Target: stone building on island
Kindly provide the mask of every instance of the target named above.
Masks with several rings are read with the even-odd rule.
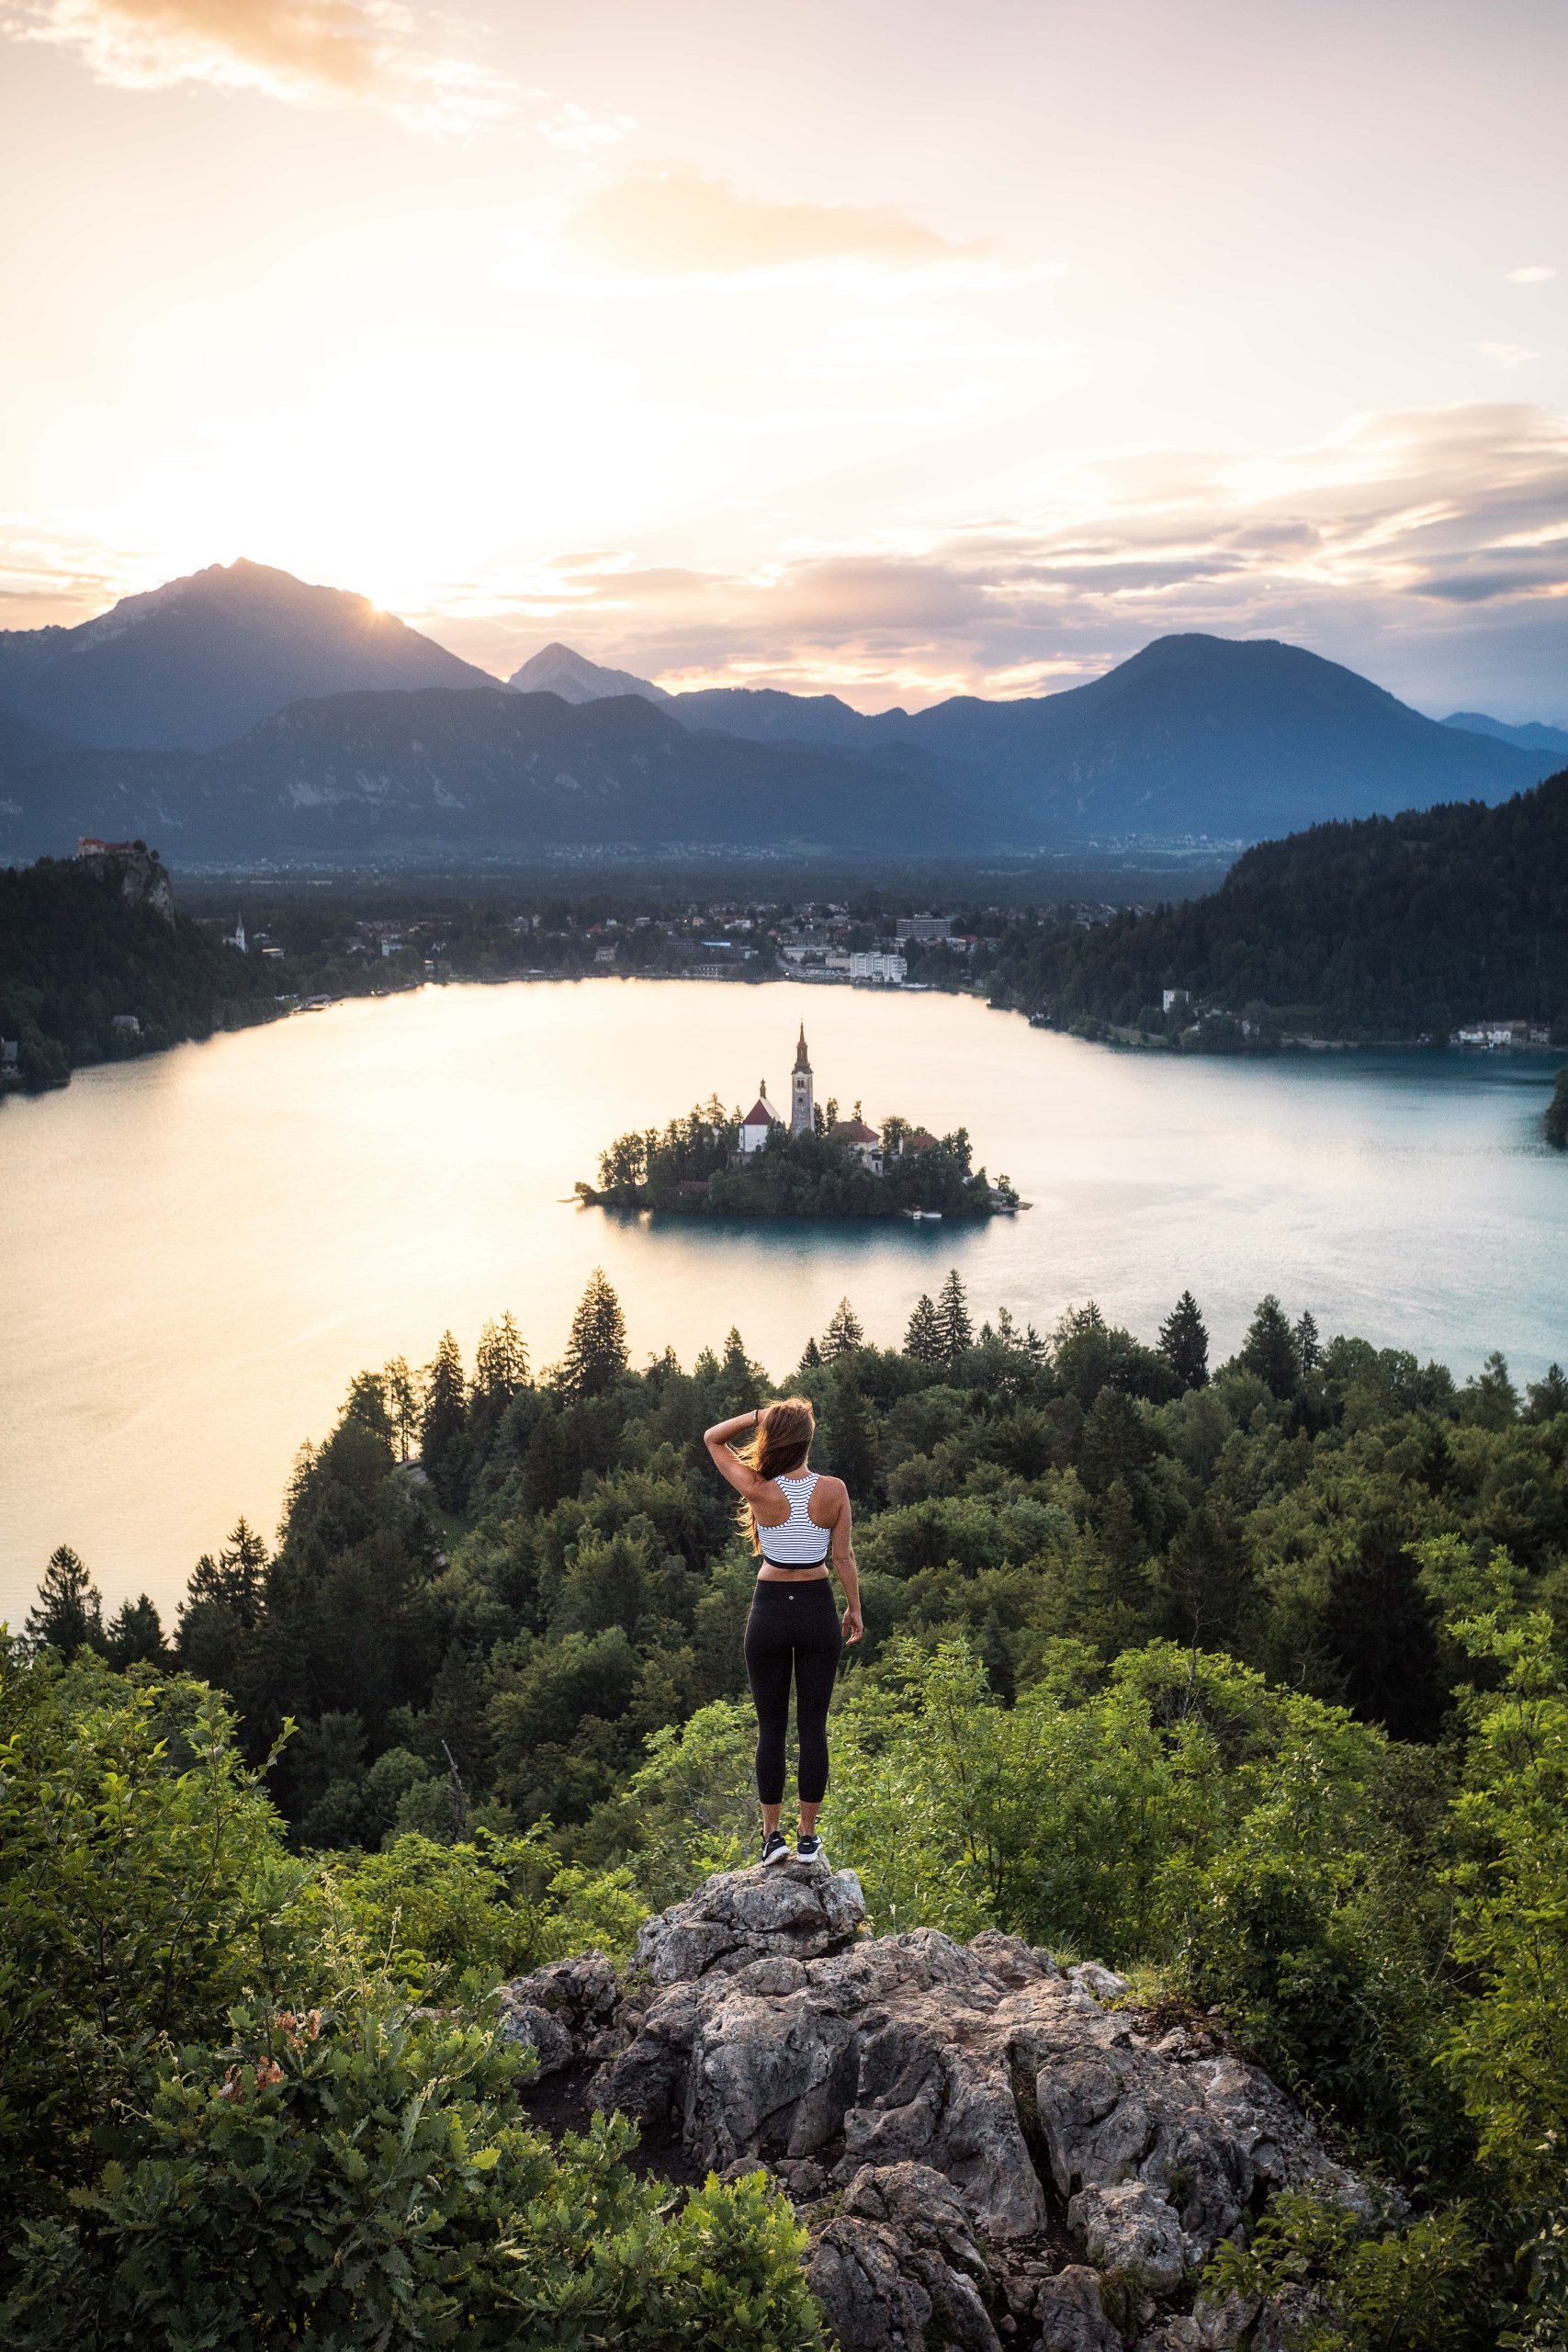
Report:
[[[861,1115],[858,1104],[852,1119],[836,1121],[831,1126],[819,1126],[814,1094],[814,1075],[802,1023],[792,1076],[789,1131],[791,1137],[818,1132],[851,1148],[870,1173],[880,1175],[883,1169],[882,1137]],[[761,1082],[758,1101],[740,1121],[737,1132],[737,1148],[743,1157],[764,1148],[774,1129],[785,1125],[781,1114],[769,1101],[765,1079]]]

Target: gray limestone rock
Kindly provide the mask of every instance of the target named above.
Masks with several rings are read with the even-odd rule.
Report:
[[[1049,1954],[992,1931],[964,1946],[932,1929],[871,1937],[858,1879],[791,1865],[724,1873],[646,1926],[626,1985],[599,1960],[558,1963],[506,1989],[502,2027],[558,2066],[563,2032],[595,2107],[619,2109],[679,2138],[687,2162],[731,2177],[764,2165],[807,2218],[810,2281],[845,2352],[1118,2352],[1134,2336],[1145,2352],[1223,2352],[1240,2338],[1243,2315],[1190,2304],[1190,2283],[1221,2237],[1238,2232],[1275,2189],[1305,2184],[1359,2205],[1367,2192],[1332,2160],[1306,2119],[1262,2073],[1219,2049],[1213,2036],[1155,2022],[1125,2006],[1126,1981],[1092,1965],[1064,1971]],[[1260,2346],[1272,2341],[1267,2313],[1247,2315]]]

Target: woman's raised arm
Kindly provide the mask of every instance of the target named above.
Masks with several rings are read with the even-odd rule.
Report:
[[[705,1430],[703,1441],[721,1476],[747,1499],[754,1499],[769,1483],[759,1477],[753,1468],[732,1451],[732,1440],[754,1431],[760,1420],[760,1408],[754,1408],[733,1417]]]

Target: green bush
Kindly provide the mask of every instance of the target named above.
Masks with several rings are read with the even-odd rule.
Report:
[[[804,2238],[786,2201],[770,2195],[761,2178],[705,2189],[673,2209],[661,2185],[638,2181],[626,2162],[636,2134],[623,2120],[603,2120],[556,2146],[517,2119],[518,2055],[498,2050],[485,2022],[399,2008],[367,1981],[327,2012],[236,2010],[232,2040],[220,2049],[186,2051],[153,2098],[136,2160],[110,2165],[74,2199],[75,2214],[29,2227],[18,2280],[1,2314],[14,2352],[209,2352],[210,2347],[446,2346],[581,2352],[606,2345],[663,2352],[722,2344],[737,2352],[808,2352],[821,2338],[799,2260]]]

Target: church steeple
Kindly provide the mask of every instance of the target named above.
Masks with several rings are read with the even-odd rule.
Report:
[[[792,1136],[813,1133],[814,1129],[814,1080],[802,1023],[792,1078],[792,1102],[790,1130]]]

